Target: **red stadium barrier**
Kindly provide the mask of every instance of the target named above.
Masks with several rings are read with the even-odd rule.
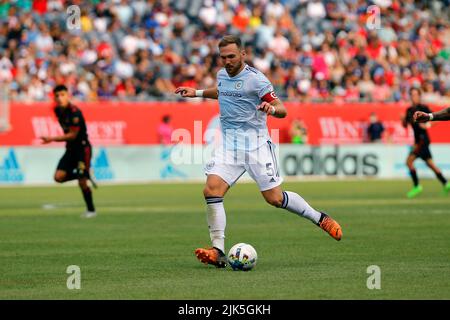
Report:
[[[157,129],[163,115],[171,115],[173,128],[183,128],[189,131],[192,136],[199,135],[200,129],[194,129],[194,121],[201,121],[201,132],[204,133],[211,121],[218,113],[218,104],[213,102],[197,103],[151,103],[99,102],[97,103],[78,103],[87,120],[90,138],[94,145],[147,144],[158,144]],[[287,103],[288,115],[285,119],[268,118],[269,129],[280,129],[280,143],[289,142],[289,127],[294,118],[301,118],[307,126],[310,144],[337,144],[360,143],[364,140],[364,129],[367,125],[370,112],[376,112],[386,129],[384,140],[394,143],[404,144],[412,141],[412,130],[406,130],[401,126],[400,119],[407,105],[403,104],[365,104],[361,103],[343,104],[309,104]],[[11,131],[0,133],[0,145],[40,145],[39,137],[43,135],[54,135],[62,132],[52,112],[52,106],[48,103],[11,103]],[[429,132],[433,143],[450,143],[450,124],[445,122],[435,122]],[[442,107],[438,105],[433,111]]]

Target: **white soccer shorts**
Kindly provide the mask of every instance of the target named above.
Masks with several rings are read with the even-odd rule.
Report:
[[[235,184],[246,171],[254,181],[258,184],[260,191],[264,191],[269,190],[280,185],[283,180],[280,175],[275,145],[268,140],[264,145],[253,151],[241,151],[225,150],[220,147],[214,150],[213,157],[205,164],[205,175],[213,174],[220,176],[230,187]]]

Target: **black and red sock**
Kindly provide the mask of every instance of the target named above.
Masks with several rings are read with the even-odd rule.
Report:
[[[447,181],[444,176],[443,176],[441,172],[437,172],[439,173],[435,173],[438,180],[444,185],[446,185]]]
[[[415,169],[410,169],[410,174],[413,181],[415,187],[418,186],[419,182],[416,171]]]
[[[95,207],[94,206],[92,192],[90,188],[88,187],[82,190],[83,195],[87,208],[88,211],[93,212],[95,211]]]

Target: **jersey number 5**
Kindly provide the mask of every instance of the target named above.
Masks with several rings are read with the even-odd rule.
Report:
[[[266,163],[266,168],[268,177],[269,176],[274,176],[275,172],[274,173],[274,168],[272,167],[272,163]]]

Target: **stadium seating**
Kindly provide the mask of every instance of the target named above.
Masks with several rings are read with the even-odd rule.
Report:
[[[424,91],[424,103],[448,103],[450,99],[450,50],[449,1],[378,0],[374,1],[288,0],[263,1],[209,0],[131,1],[125,0],[103,1],[71,1],[81,7],[80,28],[68,29],[67,2],[62,0],[16,1],[0,2],[0,83],[8,83],[11,100],[22,101],[48,101],[51,97],[51,87],[57,83],[66,83],[76,98],[83,101],[118,100],[144,101],[181,99],[172,94],[175,87],[181,85],[205,88],[214,85],[215,74],[220,67],[217,57],[217,40],[226,33],[242,35],[247,53],[247,62],[265,72],[274,85],[278,95],[286,100],[315,102],[400,101],[407,99],[408,88],[419,85]],[[368,24],[376,18],[368,7],[375,4],[379,10],[379,26],[373,30]]]

